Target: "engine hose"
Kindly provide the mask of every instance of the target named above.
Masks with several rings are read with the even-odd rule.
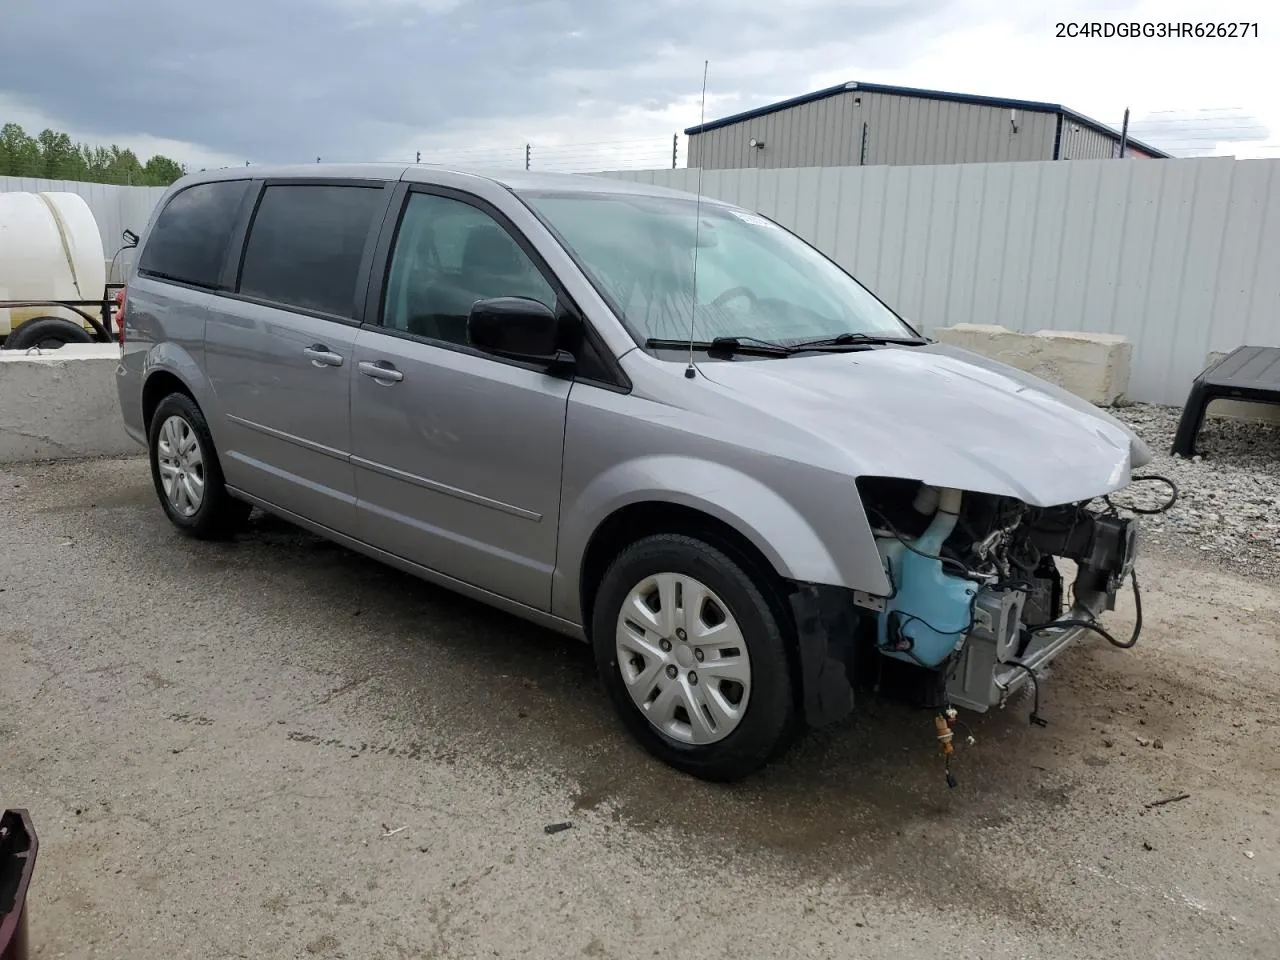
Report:
[[[1009,665],[1019,668],[1026,672],[1033,692],[1033,707],[1030,716],[1030,723],[1041,726],[1047,726],[1047,722],[1040,716],[1039,705],[1039,686],[1038,679],[1033,669],[1025,664],[1017,661],[1010,661]]]
[[[1133,513],[1140,515],[1155,515],[1164,513],[1171,509],[1180,497],[1179,489],[1172,479],[1159,475],[1151,474],[1131,477],[1131,483],[1146,482],[1158,482],[1167,485],[1171,491],[1170,499],[1161,506],[1154,508],[1142,508],[1134,506],[1128,506],[1123,508]]]
[[[887,518],[878,510],[871,508],[870,512],[874,513],[879,520],[889,531],[892,536],[907,550],[923,558],[940,562],[944,567],[949,566],[958,569],[963,578],[974,579],[976,574],[961,562],[952,558],[931,554],[921,550],[908,541]]]
[[[1130,649],[1136,645],[1143,625],[1141,597],[1136,571],[1131,571],[1130,576],[1132,583],[1135,606],[1135,624],[1130,638],[1124,642],[1120,640],[1096,622],[1087,620],[1077,619],[1060,620],[1032,626],[1025,628],[1028,634],[1066,627],[1077,627],[1090,630],[1102,636],[1112,645],[1121,649]]]

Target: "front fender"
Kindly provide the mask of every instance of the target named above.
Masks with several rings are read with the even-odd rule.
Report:
[[[756,546],[780,576],[793,581],[861,589],[886,594],[890,589],[877,557],[874,564],[849,562],[850,550],[856,550],[861,540],[873,556],[876,547],[864,517],[860,526],[846,522],[861,513],[851,483],[846,515],[831,521],[830,529],[845,541],[837,547],[830,546],[818,528],[783,495],[746,473],[723,464],[691,457],[654,455],[619,463],[593,478],[573,500],[564,503],[552,612],[567,620],[582,622],[581,564],[593,534],[617,511],[639,503],[665,503],[698,510],[732,527]]]

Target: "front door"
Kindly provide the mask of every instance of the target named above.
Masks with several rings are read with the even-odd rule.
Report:
[[[361,538],[383,549],[455,579],[540,610],[549,610],[557,537],[564,430],[570,381],[527,365],[495,359],[466,345],[466,318],[475,300],[504,296],[528,296],[555,308],[556,291],[501,217],[475,199],[417,191],[408,193],[390,259],[380,325],[362,328],[355,341],[352,392],[352,445]]]

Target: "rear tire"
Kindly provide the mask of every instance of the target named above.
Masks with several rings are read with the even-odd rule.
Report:
[[[4,350],[24,350],[34,347],[45,349],[57,349],[67,343],[89,343],[94,341],[92,335],[81,326],[64,318],[44,316],[31,319],[22,323],[10,333],[3,345]]]
[[[175,393],[163,398],[151,418],[148,441],[149,455],[154,485],[162,507],[171,522],[184,533],[199,539],[225,539],[231,537],[242,527],[252,508],[249,504],[232,497],[227,490],[207,422],[197,404],[185,394]]]
[[[600,677],[626,728],[652,755],[681,771],[705,780],[727,782],[743,779],[763,767],[789,744],[797,719],[786,643],[791,631],[766,598],[769,588],[727,555],[703,541],[688,536],[664,534],[642,539],[621,552],[606,572],[599,587],[592,620],[592,641]]]

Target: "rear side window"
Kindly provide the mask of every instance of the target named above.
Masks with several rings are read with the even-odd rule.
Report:
[[[158,216],[141,254],[138,269],[142,274],[213,289],[219,284],[226,259],[228,248],[241,202],[250,184],[248,180],[230,180],[199,184],[183,190],[172,197]]]
[[[322,185],[269,185],[265,190],[249,232],[239,284],[239,293],[285,306],[350,319],[354,318],[357,281],[364,250],[376,215],[382,211],[386,197],[381,187]]]

